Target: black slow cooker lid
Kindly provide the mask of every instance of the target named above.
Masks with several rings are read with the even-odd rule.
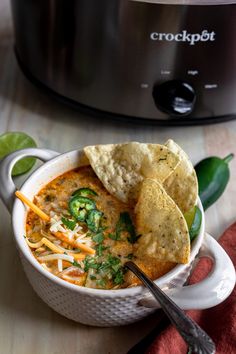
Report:
[[[165,4],[170,5],[221,5],[236,4],[236,0],[232,1],[226,0],[130,0],[133,1],[147,3]]]

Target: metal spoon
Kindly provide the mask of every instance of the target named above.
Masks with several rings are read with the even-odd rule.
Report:
[[[148,288],[159,303],[165,313],[169,318],[172,323],[176,328],[185,341],[189,346],[193,353],[200,354],[215,354],[216,351],[214,342],[212,340],[199,326],[196,322],[195,322],[188,316],[149,278],[148,278],[136,264],[130,261],[125,263],[125,267],[132,271],[144,284]]]

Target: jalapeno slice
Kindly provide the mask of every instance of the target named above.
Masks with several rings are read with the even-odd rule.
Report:
[[[93,190],[89,188],[85,187],[87,188],[80,188],[76,190],[72,193],[72,196],[81,196],[86,197],[91,195],[92,196],[97,196],[97,193]]]
[[[94,210],[90,210],[88,213],[86,221],[88,227],[91,231],[96,232],[99,230],[101,219],[103,215],[103,213],[102,212],[95,209]]]
[[[89,211],[93,209],[96,209],[96,205],[94,201],[88,198],[81,196],[75,196],[71,198],[69,202],[69,208],[71,215],[73,215],[77,220],[81,221],[85,221]]]

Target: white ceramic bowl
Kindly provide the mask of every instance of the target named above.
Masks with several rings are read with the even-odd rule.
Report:
[[[11,177],[11,172],[14,165],[21,158],[27,156],[34,156],[46,162],[32,174],[22,186],[21,190],[31,201],[40,189],[60,174],[84,164],[82,151],[73,151],[59,155],[55,152],[43,149],[26,149],[9,154],[0,164],[0,196],[10,212],[12,212],[12,220],[14,235],[26,275],[37,294],[51,307],[59,313],[68,318],[85,324],[99,326],[112,326],[129,324],[145,317],[157,309],[159,305],[143,286],[131,288],[115,290],[105,290],[91,289],[70,284],[48,272],[35,260],[24,238],[27,208],[22,203],[14,198],[15,186]],[[199,199],[198,204],[203,213],[202,226],[199,234],[193,243],[190,263],[186,265],[179,265],[162,277],[155,281],[182,309],[202,309],[211,307],[220,303],[229,296],[235,285],[235,272],[232,262],[221,246],[209,235],[204,233],[205,229],[204,213]],[[207,278],[195,285],[182,287],[190,273],[192,263],[198,254],[210,257],[214,260],[214,268]]]

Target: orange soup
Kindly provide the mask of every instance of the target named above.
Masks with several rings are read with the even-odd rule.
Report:
[[[102,289],[117,289],[132,286],[139,284],[138,279],[124,268],[125,261],[132,260],[153,279],[160,277],[174,267],[175,263],[167,262],[158,262],[153,259],[139,259],[134,256],[136,244],[138,237],[135,230],[135,217],[133,206],[123,203],[108,193],[89,165],[68,172],[56,178],[42,189],[34,199],[34,203],[50,217],[50,222],[46,222],[40,219],[32,210],[28,212],[26,226],[26,240],[34,256],[46,270],[66,281],[81,286]]]

